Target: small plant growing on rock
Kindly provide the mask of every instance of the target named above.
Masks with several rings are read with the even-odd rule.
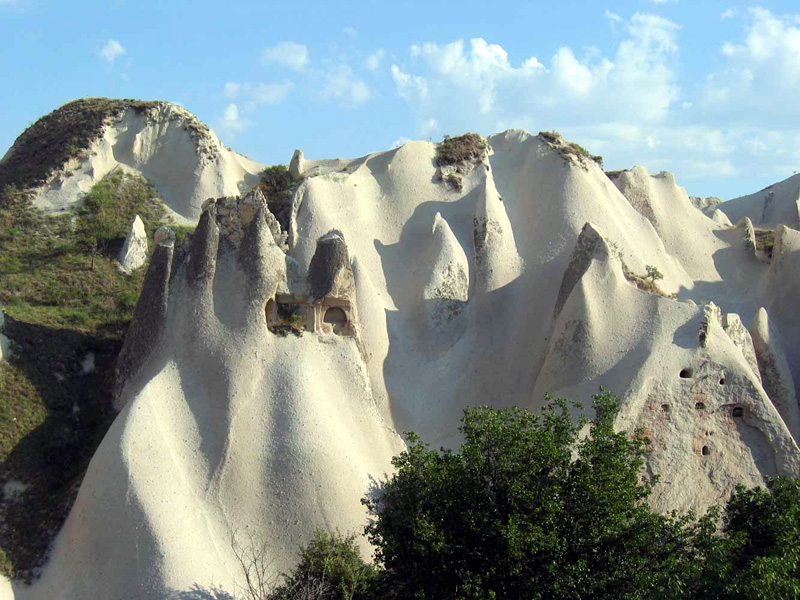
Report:
[[[655,281],[663,279],[664,275],[653,265],[645,265],[646,272],[645,279],[649,280],[650,286],[655,286]]]

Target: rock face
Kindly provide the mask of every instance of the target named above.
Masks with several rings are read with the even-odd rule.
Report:
[[[585,401],[602,386],[619,394],[623,405],[616,426],[627,431],[644,430],[647,438],[646,475],[657,480],[651,502],[657,510],[700,510],[724,500],[736,484],[759,485],[775,474],[799,475],[797,383],[800,377],[800,233],[787,225],[776,227],[772,261],[757,260],[745,242],[752,227],[734,228],[697,210],[674,176],[637,167],[608,177],[594,161],[564,158],[566,145],[514,130],[488,137],[489,151],[483,162],[461,166],[461,189],[437,180],[436,146],[420,141],[350,161],[304,161],[305,176],[294,196],[288,238],[275,226],[263,195],[225,193],[205,202],[194,234],[177,246],[169,230],[158,231],[140,302],[119,360],[117,404],[121,412],[97,452],[39,583],[18,593],[20,598],[164,598],[211,584],[232,590],[243,581],[229,542],[235,532],[252,532],[266,548],[275,573],[291,568],[297,548],[318,526],[356,532],[366,519],[359,499],[391,470],[391,457],[405,447],[397,432],[413,430],[435,447],[458,444],[457,425],[465,407],[478,405],[542,407],[545,393]],[[664,274],[657,286],[641,285],[649,265]]]
[[[774,227],[781,224],[796,228],[800,225],[800,216],[798,212],[798,200],[800,200],[800,174],[796,174],[784,180],[768,187],[758,192],[724,202],[718,206],[734,221],[738,221],[744,217],[748,217],[752,223],[761,227]]]
[[[142,266],[147,263],[148,251],[147,238],[143,221],[138,215],[135,215],[124,243],[119,259],[120,267],[127,273],[131,273]]]

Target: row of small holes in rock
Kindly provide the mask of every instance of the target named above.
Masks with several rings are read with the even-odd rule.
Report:
[[[693,369],[689,368],[681,370],[679,374],[680,378],[687,379],[693,377]],[[724,377],[719,378],[719,385],[725,385],[726,381]]]

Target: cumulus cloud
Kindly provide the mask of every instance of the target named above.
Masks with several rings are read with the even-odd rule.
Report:
[[[263,104],[274,105],[284,101],[294,88],[293,82],[286,80],[279,83],[263,83],[255,84],[251,83],[227,82],[223,88],[223,95],[226,99],[233,100],[239,98],[245,99],[250,109]]]
[[[215,123],[215,129],[226,135],[230,138],[234,138],[248,128],[251,123],[241,117],[238,105],[234,103],[229,103],[226,107],[222,115]]]
[[[324,75],[326,82],[321,94],[322,99],[333,100],[342,106],[354,108],[365,103],[372,97],[372,92],[365,82],[357,78],[352,69],[349,65],[342,63],[325,71]]]
[[[109,39],[98,52],[99,56],[111,64],[120,56],[126,53],[126,50],[117,39]]]
[[[382,61],[385,55],[385,51],[383,49],[379,49],[367,56],[365,63],[366,68],[371,71],[375,71],[379,69]]]
[[[392,65],[391,71],[397,94],[411,104],[421,118],[436,117],[445,130],[455,131],[479,127],[492,131],[501,123],[524,123],[530,126],[534,114],[537,120],[552,127],[560,123],[595,121],[658,121],[681,96],[672,65],[678,54],[677,34],[680,28],[674,23],[657,15],[637,14],[627,21],[610,17],[611,21],[623,27],[626,35],[613,56],[605,57],[594,49],[581,56],[568,46],[559,47],[547,65],[533,55],[515,65],[503,47],[480,38],[470,40],[468,46],[462,39],[443,45],[432,43],[414,44],[410,49],[411,60],[408,66]],[[459,97],[458,107],[453,105],[452,97]]]
[[[721,19],[729,19],[735,17],[738,13],[737,9],[735,9],[731,8],[724,11],[720,16]]]
[[[309,63],[309,56],[307,46],[291,41],[284,41],[266,49],[262,52],[261,59],[263,63],[273,63],[281,65],[297,71],[303,70]]]
[[[709,119],[730,119],[734,117],[742,124],[764,125],[783,119],[787,124],[800,118],[800,102],[788,101],[800,96],[800,25],[797,15],[778,16],[763,8],[752,8],[747,11],[744,39],[734,42],[726,42],[719,49],[724,61],[722,68],[708,76],[699,104]]]

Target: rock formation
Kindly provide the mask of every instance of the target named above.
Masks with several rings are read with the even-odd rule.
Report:
[[[148,256],[147,236],[145,230],[144,224],[139,215],[135,215],[121,251],[119,259],[120,265],[123,271],[130,273],[146,264]]]
[[[651,174],[642,167],[607,175],[596,161],[562,139],[512,130],[489,137],[486,157],[460,167],[460,189],[439,180],[435,144],[420,141],[352,160],[313,161],[295,153],[296,172],[305,174],[294,196],[288,232],[281,231],[260,192],[242,193],[226,187],[200,205],[189,190],[184,198],[200,218],[196,231],[179,246],[169,230],[158,231],[140,300],[118,364],[117,418],[92,461],[73,508],[39,582],[17,592],[19,598],[158,598],[213,584],[230,590],[242,579],[229,542],[236,534],[251,534],[266,545],[274,572],[285,570],[317,526],[357,532],[366,518],[359,500],[391,470],[391,457],[405,447],[397,432],[413,430],[434,446],[458,444],[457,425],[465,407],[486,404],[541,409],[545,393],[585,401],[602,386],[623,398],[617,427],[647,435],[646,476],[659,476],[651,502],[657,510],[699,510],[724,500],[736,484],[757,485],[776,474],[799,475],[797,382],[800,377],[800,328],[796,310],[800,289],[800,233],[786,224],[776,227],[772,260],[756,260],[753,227],[732,228],[720,204],[713,219],[699,211],[671,173]],[[664,275],[658,284],[645,278],[651,265]]]

